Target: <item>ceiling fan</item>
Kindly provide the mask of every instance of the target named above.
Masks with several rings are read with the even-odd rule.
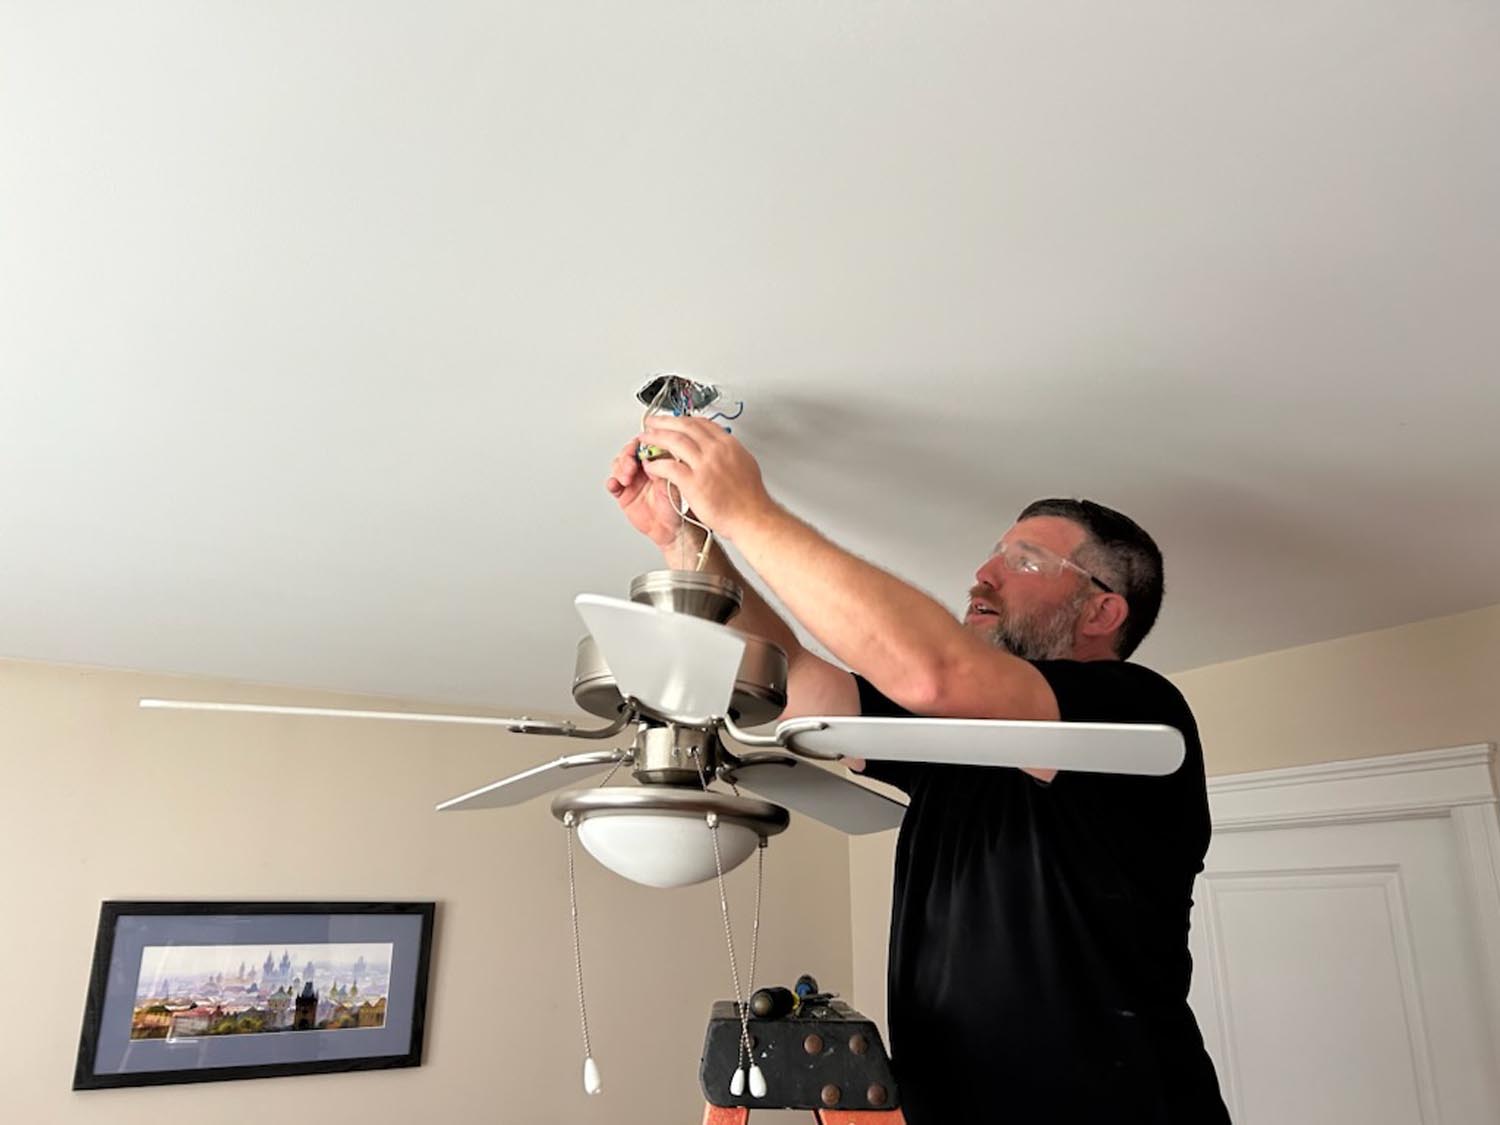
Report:
[[[632,580],[628,601],[584,593],[574,603],[588,630],[577,646],[572,694],[580,708],[605,722],[601,727],[519,718],[142,699],[141,707],[495,726],[508,731],[597,741],[628,740],[627,745],[558,757],[439,803],[438,812],[500,808],[521,804],[603,772],[603,784],[557,792],[550,809],[568,830],[569,892],[584,1052],[584,1090],[593,1095],[602,1089],[589,1040],[582,971],[572,844],[574,833],[602,865],[633,881],[655,887],[680,887],[716,878],[741,1030],[741,1058],[729,1094],[766,1097],[766,1080],[755,1059],[724,886],[724,874],[758,854],[754,936],[758,935],[764,852],[769,838],[787,828],[790,809],[853,835],[896,828],[906,806],[818,763],[845,757],[953,765],[999,766],[1160,775],[1178,768],[1186,751],[1181,733],[1169,726],[927,718],[799,717],[782,721],[768,734],[748,730],[777,720],[787,705],[788,658],[781,647],[728,626],[744,599],[738,583],[700,568],[709,545],[706,539],[697,570],[652,570]],[[705,413],[722,398],[721,388],[672,373],[655,373],[636,393],[648,412]],[[607,782],[627,766],[636,784],[610,787]],[[748,981],[755,978],[756,944],[752,936]]]
[[[628,767],[637,785],[567,789],[552,800],[552,814],[577,831],[582,844],[606,867],[634,881],[659,888],[700,883],[741,864],[769,837],[787,828],[789,809],[854,835],[896,828],[905,805],[818,764],[846,757],[937,764],[1023,767],[1154,775],[1171,773],[1185,755],[1181,733],[1167,726],[930,718],[804,717],[782,721],[767,735],[745,729],[774,721],[786,705],[787,657],[777,645],[728,627],[744,596],[735,581],[702,571],[657,570],[635,577],[626,600],[583,593],[574,602],[589,632],[578,642],[572,692],[580,708],[606,721],[603,726],[514,718],[142,699],[140,707],[498,726],[511,732],[599,741],[628,738],[628,745],[558,757],[439,803],[440,813],[519,805],[591,776]],[[719,856],[707,846],[706,834],[716,837]],[[706,817],[721,831],[703,833]]]

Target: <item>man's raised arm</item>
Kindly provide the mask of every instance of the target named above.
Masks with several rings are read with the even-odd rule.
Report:
[[[767,640],[782,648],[788,658],[788,700],[782,719],[811,715],[858,715],[860,708],[857,688],[850,673],[806,650],[787,623],[759,595],[719,547],[709,551],[703,570],[732,580],[744,590],[741,609],[731,624],[738,630]],[[667,494],[667,482],[651,479],[642,469],[636,456],[637,442],[632,439],[614,460],[605,486],[634,527],[658,547],[668,568],[680,568],[684,559],[695,560],[702,549],[703,533],[682,520]]]

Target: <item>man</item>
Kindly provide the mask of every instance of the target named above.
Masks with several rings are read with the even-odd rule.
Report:
[[[658,416],[615,458],[607,487],[634,526],[652,539],[673,566],[698,554],[665,486],[669,481],[696,517],[734,545],[795,618],[853,673],[815,657],[749,587],[736,626],[782,645],[790,660],[787,714],[858,714],[1078,721],[1162,722],[1182,730],[1188,748],[1184,766],[1166,778],[872,762],[865,772],[906,791],[911,800],[898,837],[889,972],[891,1050],[909,1123],[1182,1123],[1218,1125],[1229,1120],[1186,997],[1191,965],[1187,947],[1190,893],[1210,836],[1202,758],[1194,719],[1181,695],[1157,673],[1124,661],[1153,625],[1162,597],[1161,556],[1151,538],[1126,517],[1088,501],[1043,501],[1028,507],[978,570],[961,623],[932,598],[843,550],[775,504],[750,453],[726,431],[700,418]],[[635,453],[642,442],[671,455],[642,463]],[[723,555],[709,555],[715,572],[733,574]]]

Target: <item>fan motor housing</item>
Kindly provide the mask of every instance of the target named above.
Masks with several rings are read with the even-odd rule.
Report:
[[[721,576],[697,571],[661,570],[638,575],[630,585],[630,600],[669,612],[685,613],[723,625],[740,609],[743,593],[738,584]],[[743,634],[746,644],[729,707],[731,717],[746,727],[774,721],[786,707],[788,663],[784,650],[763,638]],[[617,718],[625,704],[613,673],[608,668],[593,637],[585,635],[577,646],[572,692],[575,702],[586,712],[607,719]]]

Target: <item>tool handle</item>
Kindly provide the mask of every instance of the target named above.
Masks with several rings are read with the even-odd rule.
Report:
[[[797,1005],[797,997],[788,989],[781,987],[770,987],[757,990],[752,996],[749,1003],[751,1014],[760,1019],[776,1019],[787,1015],[794,1011]]]

